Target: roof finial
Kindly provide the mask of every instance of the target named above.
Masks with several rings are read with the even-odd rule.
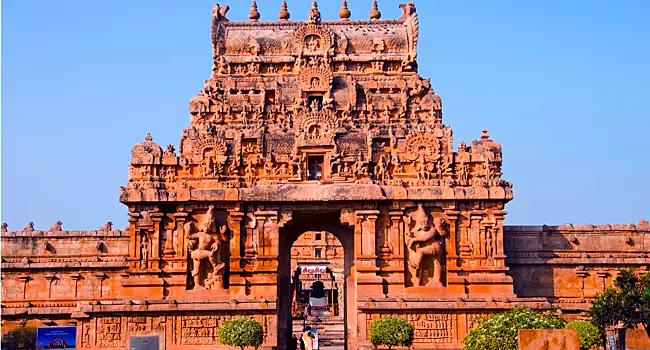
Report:
[[[372,7],[372,9],[369,15],[370,19],[373,20],[377,20],[381,18],[381,13],[378,8],[377,0],[373,0]]]
[[[312,7],[310,13],[309,11],[308,21],[312,23],[316,23],[320,22],[321,16],[321,15],[318,9],[318,5],[316,0],[314,0],[312,4]]]
[[[347,0],[343,0],[342,5],[342,7],[339,13],[341,20],[346,21],[351,17],[351,12],[348,8]]]
[[[257,22],[261,16],[259,12],[258,13],[257,4],[255,0],[252,3],[251,7],[251,11],[249,13],[248,18],[249,18],[251,22]]]
[[[290,18],[290,14],[288,11],[288,7],[286,1],[287,0],[283,0],[281,7],[281,10],[278,16],[281,22],[282,21],[288,21]]]
[[[145,136],[145,141],[152,141],[152,135],[151,137],[150,133],[146,133],[148,134]]]
[[[483,129],[481,136],[481,139],[489,139],[490,136],[487,130],[488,129]]]

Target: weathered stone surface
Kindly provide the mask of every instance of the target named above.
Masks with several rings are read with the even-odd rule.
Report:
[[[576,329],[548,330],[539,330],[523,329],[518,332],[519,348],[521,350],[579,350],[580,348],[578,333]]]

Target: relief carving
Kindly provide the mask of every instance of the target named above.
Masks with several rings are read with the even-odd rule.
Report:
[[[120,317],[103,317],[98,319],[97,324],[97,328],[95,336],[95,339],[97,339],[97,345],[101,347],[119,347],[124,346],[124,341],[122,335],[122,326]]]
[[[420,203],[417,210],[405,217],[405,220],[409,233],[405,240],[408,252],[408,263],[411,269],[412,281],[414,286],[442,286],[442,275],[444,244],[444,240],[447,235],[447,229],[444,220],[438,217],[432,219]]]
[[[190,256],[192,260],[192,267],[190,273],[194,284],[187,289],[196,289],[200,288],[209,289],[223,289],[223,284],[224,270],[225,264],[222,260],[221,256],[222,252],[222,244],[228,241],[226,225],[220,226],[218,234],[216,231],[216,226],[214,214],[214,206],[210,205],[207,213],[204,217],[202,222],[198,226],[198,232],[190,234],[188,238],[189,242]]]

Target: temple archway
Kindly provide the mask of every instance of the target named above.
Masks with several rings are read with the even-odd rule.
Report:
[[[350,334],[349,328],[356,328],[356,322],[351,315],[356,315],[356,298],[350,296],[356,292],[356,284],[354,271],[354,233],[352,229],[340,224],[339,219],[340,215],[339,211],[324,212],[320,211],[294,211],[292,221],[280,230],[279,241],[278,292],[278,348],[289,348],[294,332],[299,333],[304,325],[319,325],[320,316],[331,320],[332,313],[335,320],[342,320],[346,344]],[[328,295],[316,295],[315,302],[321,297],[328,301],[329,310],[315,310],[303,320],[294,323],[292,303],[296,298],[295,294],[297,282],[304,285],[303,291],[309,289],[304,295],[310,296],[313,286],[320,285]],[[325,271],[318,276],[306,277],[300,282],[300,268],[309,266],[316,268],[324,267]],[[320,238],[310,249],[302,252],[292,248],[304,248],[305,243]],[[336,299],[334,312],[331,311],[332,290]],[[321,249],[320,254],[321,258],[316,257],[317,249]],[[301,328],[294,330],[294,325]],[[319,260],[322,264],[318,265]]]

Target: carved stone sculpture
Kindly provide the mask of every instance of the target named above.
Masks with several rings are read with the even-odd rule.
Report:
[[[413,282],[415,286],[436,285],[441,285],[442,267],[442,254],[444,250],[444,239],[447,235],[444,219],[440,218],[435,218],[430,221],[429,215],[420,203],[417,210],[406,218],[407,227],[409,228],[409,234],[406,238],[406,244],[408,251],[408,262],[410,267],[414,270],[413,275]]]
[[[227,226],[221,226],[218,237],[216,234],[214,212],[214,206],[211,205],[201,224],[199,225],[198,232],[192,234],[188,237],[189,241],[190,256],[192,260],[192,265],[191,274],[193,281],[192,289],[202,288],[209,289],[223,288],[223,270],[226,264],[221,261],[221,243],[227,241],[226,232]]]

